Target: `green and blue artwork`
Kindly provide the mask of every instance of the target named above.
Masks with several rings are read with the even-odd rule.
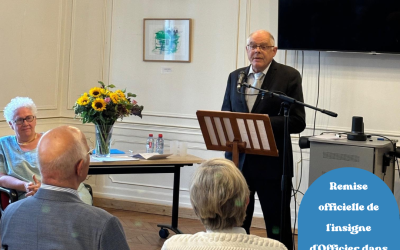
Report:
[[[163,54],[164,53],[168,54],[172,54],[176,53],[179,47],[179,41],[180,37],[178,33],[178,29],[168,29],[164,30],[161,30],[155,33],[155,43],[154,47],[153,52],[159,52],[159,54]]]

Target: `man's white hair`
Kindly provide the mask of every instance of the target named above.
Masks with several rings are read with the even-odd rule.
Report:
[[[258,30],[253,32],[248,36],[247,41],[247,43],[245,44],[249,45],[250,38],[254,35],[252,34],[254,34],[258,32],[261,32],[269,34],[269,42],[271,46],[275,46],[275,40],[273,36],[269,31],[263,30]]]

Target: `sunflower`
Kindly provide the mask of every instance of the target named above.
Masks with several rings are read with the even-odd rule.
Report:
[[[100,96],[101,94],[101,88],[97,87],[93,87],[95,88],[90,89],[89,94],[94,97],[96,98]]]
[[[131,97],[135,97],[137,96],[122,89],[117,89],[113,84],[105,85],[103,82],[99,81],[101,86],[92,88],[85,92],[81,96],[77,96],[76,102],[75,102],[73,107],[75,116],[81,118],[83,123],[108,124],[114,124],[116,120],[117,120],[130,115],[134,115],[142,117],[141,112],[143,110],[143,106],[139,106],[135,100],[131,101]]]
[[[106,103],[103,99],[99,98],[98,98],[94,100],[92,104],[93,109],[100,112],[106,109]]]
[[[113,103],[116,104],[119,102],[119,95],[116,93],[110,93],[110,97]]]
[[[87,105],[90,101],[87,95],[84,95],[80,97],[77,101],[78,104],[82,106],[83,106]]]
[[[120,90],[116,90],[115,93],[118,94],[119,97],[124,100],[126,99],[124,92],[123,92]]]
[[[103,88],[101,88],[101,94],[104,96],[109,96],[110,95],[110,91],[107,90]]]

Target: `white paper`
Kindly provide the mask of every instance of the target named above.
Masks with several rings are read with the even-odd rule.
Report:
[[[161,67],[161,73],[164,74],[168,74],[172,73],[172,68],[170,67]]]
[[[163,159],[173,154],[167,154],[151,153],[141,153],[132,156],[130,157],[138,158],[134,160],[143,159],[150,160]]]

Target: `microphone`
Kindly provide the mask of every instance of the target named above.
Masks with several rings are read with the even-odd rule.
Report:
[[[244,71],[241,71],[238,78],[237,85],[237,91],[239,94],[239,91],[244,79],[246,76]]]

